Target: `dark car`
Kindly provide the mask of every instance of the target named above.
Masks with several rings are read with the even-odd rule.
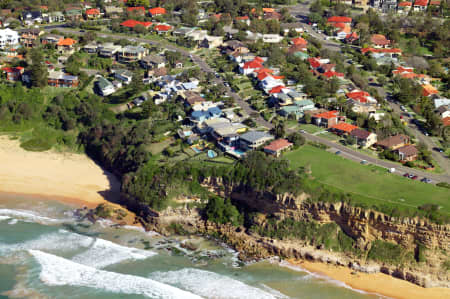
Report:
[[[405,177],[409,178],[409,173],[406,173],[402,176]]]
[[[442,148],[435,147],[432,149],[438,152],[443,153],[444,152]]]
[[[420,181],[426,183],[431,183],[432,181],[432,180],[428,178],[424,178]]]
[[[341,154],[341,151],[336,151],[335,154],[337,155]]]
[[[411,177],[411,179],[416,180],[418,179],[418,176],[414,175]]]

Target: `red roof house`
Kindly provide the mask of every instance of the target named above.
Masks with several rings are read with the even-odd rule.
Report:
[[[157,16],[159,15],[163,15],[167,13],[166,9],[161,7],[157,7],[149,9],[149,13],[151,17]]]
[[[327,128],[330,128],[338,123],[339,112],[335,110],[331,111],[327,111],[322,113],[314,114],[312,117],[312,122],[318,126],[323,126]]]
[[[301,37],[296,37],[298,38],[294,38],[291,40],[294,45],[301,45],[306,47],[308,43],[306,40]]]
[[[343,78],[344,76],[344,74],[339,72],[331,71],[326,71],[326,72],[322,74],[324,76],[329,79],[333,77]]]
[[[278,157],[283,152],[281,151],[287,150],[293,146],[294,145],[287,140],[285,139],[278,139],[273,141],[267,146],[263,148],[265,153]]]
[[[414,2],[414,6],[419,6],[426,7],[428,4],[428,0],[417,0]]]
[[[141,25],[145,27],[145,28],[149,28],[152,24],[152,22],[142,22],[130,19],[121,23],[120,25],[124,27],[133,28],[137,25]]]
[[[412,2],[406,1],[402,1],[404,2],[400,2],[398,5],[398,7],[410,7],[412,6]]]
[[[390,40],[387,39],[384,35],[380,34],[373,34],[370,39],[372,44],[373,44],[377,47],[385,48],[386,47],[390,45]]]
[[[352,43],[359,39],[359,37],[357,33],[355,32],[354,32],[347,34],[347,36],[345,37],[345,41],[348,43]]]
[[[282,90],[286,87],[282,85],[280,85],[273,87],[269,92],[269,94],[276,94],[282,92]]]
[[[166,33],[171,30],[172,30],[172,26],[164,24],[159,24],[154,27],[154,30],[158,33]]]
[[[24,68],[19,66],[17,67],[6,67],[2,68],[3,73],[7,74],[6,75],[6,79],[10,81],[19,81],[21,77],[21,76],[24,72]]]
[[[333,16],[329,18],[328,18],[327,22],[330,23],[344,23],[350,24],[352,22],[352,18],[348,17],[340,16]]]
[[[354,130],[358,128],[357,126],[348,123],[342,122],[331,127],[332,131],[333,131],[340,135],[343,134],[349,134]]]
[[[446,126],[450,126],[450,117],[445,117],[447,118],[443,118],[442,121],[443,125]]]
[[[96,18],[100,17],[100,10],[96,8],[91,8],[93,9],[87,9],[85,12],[87,18]]]
[[[431,85],[429,84],[426,84],[422,85],[423,92],[422,90],[422,95],[427,97],[428,96],[439,93],[439,91]]]

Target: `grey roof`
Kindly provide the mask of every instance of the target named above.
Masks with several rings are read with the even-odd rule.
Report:
[[[163,63],[165,62],[165,58],[159,55],[148,55],[144,57],[143,56],[142,60],[148,63],[158,64]]]
[[[103,77],[99,77],[96,83],[97,83],[98,87],[101,89],[103,89],[111,85],[112,85],[112,83]]]
[[[115,70],[115,73],[122,76],[131,77],[133,76],[133,73],[130,71],[126,69],[117,69],[119,70]]]
[[[60,71],[51,71],[50,73],[49,71],[48,78],[51,79],[60,79],[69,81],[73,81],[78,80],[78,77],[76,76],[66,74]]]
[[[438,98],[434,100],[434,102],[435,108],[439,108],[440,106],[449,105],[450,105],[450,99],[444,98]]]
[[[144,47],[140,46],[134,46],[129,45],[125,46],[122,50],[123,52],[134,53],[138,53],[145,52],[146,49]]]
[[[273,138],[273,136],[265,132],[259,131],[250,131],[241,135],[240,139],[241,139],[250,143],[252,143],[256,142],[261,139],[268,138]]]

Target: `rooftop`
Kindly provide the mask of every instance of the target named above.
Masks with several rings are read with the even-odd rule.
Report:
[[[272,141],[268,146],[264,147],[265,150],[269,150],[272,151],[277,152],[286,148],[293,145],[292,143],[285,139],[279,139]]]

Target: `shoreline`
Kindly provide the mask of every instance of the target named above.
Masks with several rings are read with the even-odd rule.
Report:
[[[43,152],[33,152],[22,149],[18,140],[12,140],[3,134],[0,138],[0,197],[3,193],[7,198],[12,195],[30,197],[30,200],[53,200],[80,208],[86,207],[91,209],[103,203],[118,209],[126,210],[128,215],[124,219],[127,225],[134,225],[135,214],[118,204],[120,197],[120,181],[113,175],[102,168],[86,155],[71,153],[62,153],[51,150]]]
[[[370,295],[401,299],[425,298],[429,299],[450,298],[450,289],[444,288],[424,288],[401,279],[399,279],[383,273],[369,273],[356,272],[350,268],[318,262],[312,262],[304,260],[289,259],[287,260],[288,265],[283,265],[293,270],[306,271],[334,281],[343,283],[346,287],[351,289],[356,292],[361,291]]]

